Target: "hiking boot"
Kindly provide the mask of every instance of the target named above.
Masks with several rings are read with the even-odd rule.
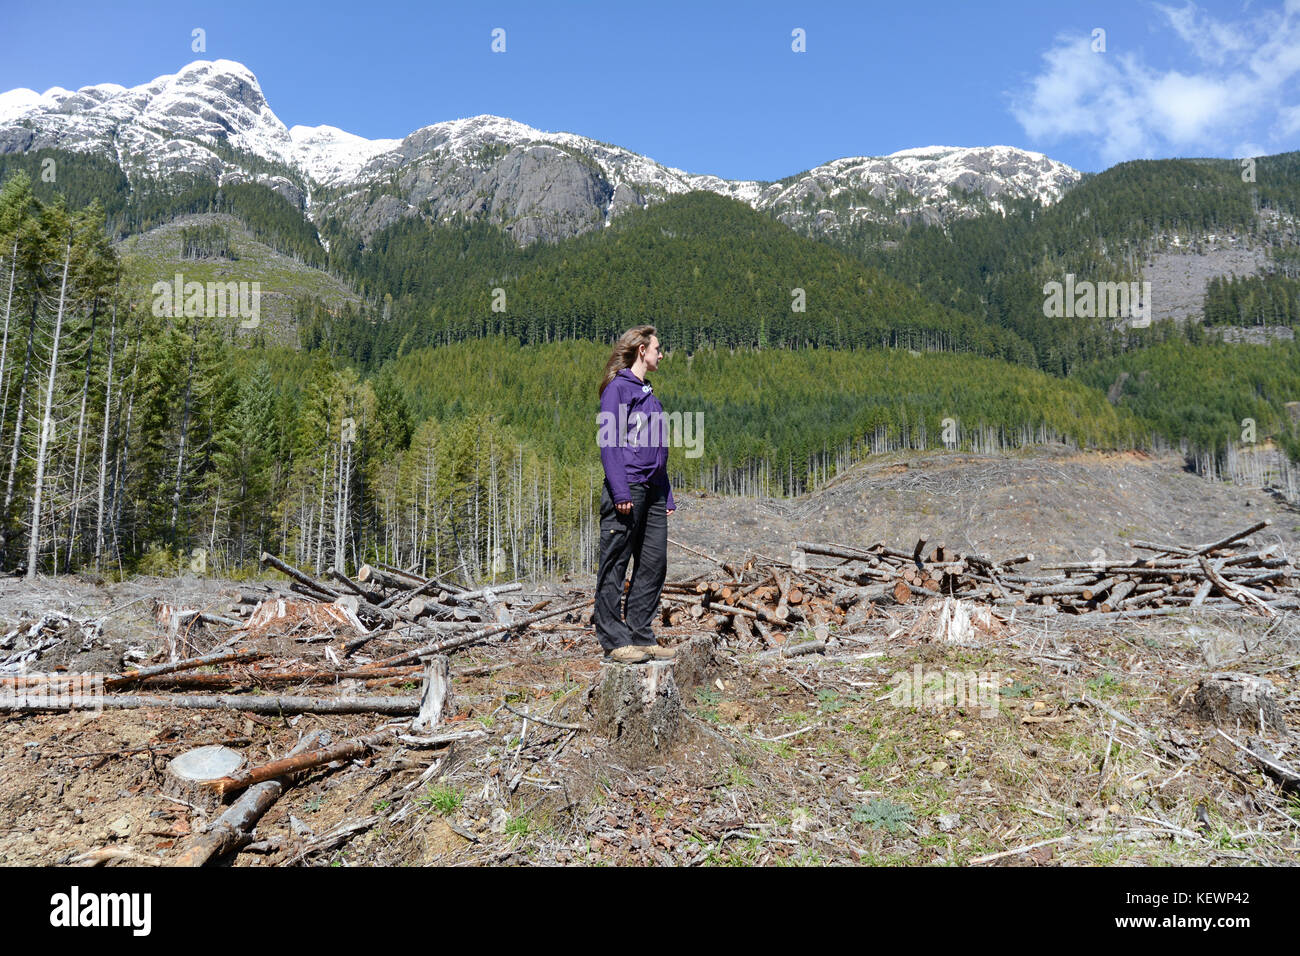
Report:
[[[650,660],[652,656],[645,647],[633,645],[625,645],[608,652],[605,655],[607,659],[628,664],[638,664]]]
[[[675,647],[667,647],[656,644],[650,645],[638,646],[643,650],[649,654],[652,659],[659,660],[672,660],[675,656]]]

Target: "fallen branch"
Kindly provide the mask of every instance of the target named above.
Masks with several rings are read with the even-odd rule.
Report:
[[[1274,777],[1285,789],[1300,789],[1300,774],[1283,763],[1257,739],[1251,739],[1251,746],[1243,745],[1221,730],[1216,728],[1218,734],[1251,757],[1268,775]]]
[[[227,663],[242,663],[257,660],[268,656],[263,652],[243,652],[239,653],[213,654],[146,668],[142,668],[114,677],[105,679],[104,684],[105,688],[117,687],[143,679],[211,665]]]
[[[503,702],[504,708],[524,719],[558,729],[574,731],[586,731],[590,729],[582,725],[560,723],[552,720],[523,712],[514,708],[507,702]]]
[[[364,737],[356,738],[324,748],[303,751],[291,756],[226,776],[203,782],[202,786],[215,791],[223,797],[228,793],[289,774],[362,755],[379,744],[393,737],[392,730],[386,729]]]
[[[127,695],[106,695],[102,697],[86,695],[84,699],[74,699],[70,705],[38,696],[30,698],[0,696],[0,712],[35,713],[81,710],[158,708],[165,709],[225,710],[262,714],[332,713],[337,714],[374,713],[399,716],[416,714],[419,707],[419,699],[414,697],[325,698],[300,696],[220,695],[211,696],[189,695],[161,696]]]
[[[545,619],[584,608],[595,603],[593,598],[522,618],[510,625],[497,624],[478,630],[466,635],[424,645],[415,649],[373,662],[372,666],[381,667],[389,667],[412,662],[424,657],[445,652],[476,643],[496,634],[527,626]]]

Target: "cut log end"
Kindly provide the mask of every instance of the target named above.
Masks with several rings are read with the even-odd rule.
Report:
[[[209,813],[220,804],[223,793],[214,783],[241,769],[245,761],[239,752],[223,746],[216,745],[196,748],[180,754],[168,764],[164,777],[163,792],[167,795],[183,800]]]

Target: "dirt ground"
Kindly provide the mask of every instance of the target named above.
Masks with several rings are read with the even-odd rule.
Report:
[[[250,846],[220,865],[621,864],[969,865],[1294,864],[1300,857],[1300,797],[1267,775],[1236,746],[1260,728],[1212,725],[1189,710],[1191,691],[1208,672],[1237,671],[1268,679],[1290,730],[1266,736],[1276,756],[1300,765],[1300,613],[1270,619],[1220,611],[1107,626],[1021,617],[965,646],[934,641],[920,604],[879,612],[851,633],[832,633],[826,653],[773,661],[757,659],[755,648],[724,636],[702,681],[682,689],[686,730],[674,749],[647,767],[633,767],[593,728],[588,696],[601,667],[591,629],[561,617],[453,654],[456,743],[432,748],[396,743],[300,777],[261,819]],[[794,540],[909,547],[919,537],[997,556],[1034,552],[1036,564],[1127,554],[1132,540],[1205,543],[1267,517],[1272,525],[1254,541],[1300,549],[1300,512],[1266,493],[1204,482],[1172,459],[1071,453],[1057,449],[1004,458],[961,455],[892,456],[861,465],[801,499],[752,501],[680,492],[670,534],[676,541],[731,561],[762,554],[786,560]],[[371,714],[279,716],[157,709],[0,716],[0,865],[67,865],[90,851],[112,850],[110,865],[166,863],[220,810],[183,803],[163,782],[167,760],[190,747],[224,742],[256,764],[282,756],[308,731],[325,730],[337,741],[374,732],[386,719]],[[75,632],[41,656],[38,667],[110,672],[169,651],[153,600],[226,612],[228,582],[194,578],[103,582],[74,576],[36,582],[0,581],[0,632],[53,611],[103,622],[97,639]],[[921,698],[900,702],[897,688],[911,678],[966,676],[996,690],[978,705]],[[280,659],[325,664],[329,645],[280,639],[263,648]],[[415,678],[376,687],[341,680],[343,693],[409,696],[420,688]],[[191,632],[183,651],[199,654],[230,637],[213,626]],[[672,549],[671,580],[709,567],[684,549]],[[711,632],[694,625],[658,630],[664,644]],[[591,582],[533,583],[563,599]],[[402,648],[383,644],[353,658],[358,663]],[[263,692],[312,693],[309,686]]]

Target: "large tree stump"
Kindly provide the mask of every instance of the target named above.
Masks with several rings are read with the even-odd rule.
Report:
[[[595,724],[609,739],[622,760],[634,767],[649,766],[663,759],[678,738],[684,719],[681,697],[673,673],[673,661],[652,661],[642,664],[632,665],[610,662],[603,664],[595,702]]]
[[[1265,729],[1285,733],[1287,728],[1284,716],[1276,700],[1274,685],[1266,679],[1246,673],[1224,672],[1211,674],[1202,679],[1187,705],[1197,717],[1225,728],[1231,728],[1238,725],[1259,730],[1261,718]]]

